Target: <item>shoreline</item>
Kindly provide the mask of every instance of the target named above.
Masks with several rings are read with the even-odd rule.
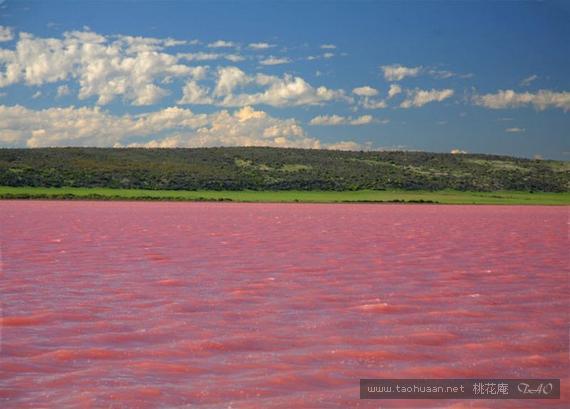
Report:
[[[181,202],[218,202],[241,203],[286,203],[393,204],[433,204],[484,205],[570,205],[570,192],[555,193],[545,192],[498,191],[490,192],[455,191],[451,190],[437,191],[375,190],[343,191],[192,191],[92,188],[70,188],[16,187],[0,186],[0,200],[60,200],[105,201],[158,201]]]

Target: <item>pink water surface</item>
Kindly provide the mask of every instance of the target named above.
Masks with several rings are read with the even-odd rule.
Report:
[[[492,408],[567,407],[569,385],[568,207],[507,206],[246,204],[198,203],[0,201],[1,269],[0,408],[112,407],[117,408],[349,408],[353,407]],[[563,399],[558,401],[359,401],[359,379],[380,377],[419,378],[562,377]]]

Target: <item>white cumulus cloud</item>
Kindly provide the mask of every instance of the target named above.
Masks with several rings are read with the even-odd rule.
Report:
[[[313,118],[309,123],[311,125],[318,125],[331,126],[342,125],[347,123],[347,119],[345,117],[337,115],[332,115],[328,116],[324,115],[325,116],[318,116]]]
[[[402,92],[402,88],[397,84],[391,84],[388,93],[388,98],[390,99],[399,94]]]
[[[249,75],[237,67],[223,67],[218,69],[216,82],[213,90],[200,85],[195,81],[188,81],[183,90],[183,98],[178,102],[184,104],[211,104],[228,107],[251,106],[264,104],[279,107],[309,105],[317,105],[334,100],[350,100],[342,90],[333,90],[322,86],[314,87],[302,78],[286,74],[282,77],[262,74]]]
[[[282,77],[259,74],[255,77],[255,81],[258,86],[265,87],[262,91],[251,94],[239,94],[227,97],[221,104],[225,106],[238,106],[264,104],[275,106],[284,106],[317,105],[329,101],[342,99],[346,98],[342,90],[333,90],[323,86],[315,87],[312,86],[302,78],[286,74]]]
[[[289,58],[285,57],[277,57],[271,56],[267,58],[260,61],[260,64],[265,65],[277,65],[290,63],[291,61]]]
[[[354,119],[351,119],[350,121],[350,125],[363,125],[368,124],[373,122],[373,117],[370,115],[363,115],[359,117]]]
[[[436,79],[446,79],[456,77],[465,79],[473,77],[472,73],[464,74],[455,72],[448,70],[443,70],[436,67],[423,66],[407,67],[400,64],[392,64],[390,65],[384,65],[379,68],[383,71],[384,78],[388,81],[400,81],[407,77],[417,77],[421,75],[426,75]]]
[[[235,42],[220,40],[218,40],[209,44],[208,45],[209,48],[231,48],[236,46]]]
[[[206,87],[200,85],[194,80],[189,80],[184,86],[182,90],[183,94],[182,98],[177,102],[180,104],[191,104],[208,105],[214,103],[214,99],[210,95],[210,89]]]
[[[394,64],[392,65],[386,65],[379,67],[383,70],[384,78],[388,81],[399,81],[407,77],[414,77],[418,76],[424,68],[420,66],[416,67],[406,67],[399,64]]]
[[[177,54],[178,58],[183,59],[189,61],[201,61],[216,60],[220,59],[224,57],[224,54],[219,53],[197,52],[195,53],[181,53]]]
[[[231,95],[236,87],[240,87],[254,80],[243,71],[236,67],[224,67],[219,69],[218,70],[218,80],[214,92],[214,96],[226,96]]]
[[[448,89],[436,90],[437,89],[427,90],[416,89],[414,90],[408,90],[406,98],[400,105],[401,108],[405,108],[420,107],[428,103],[433,102],[440,102],[444,100],[453,96],[454,92],[452,89]]]
[[[363,87],[358,87],[353,89],[352,92],[357,95],[360,96],[374,96],[378,95],[378,91],[376,89],[369,86],[361,86]]]
[[[21,33],[14,50],[0,48],[0,87],[21,83],[28,85],[39,85],[68,80],[76,80],[79,85],[78,97],[82,99],[96,97],[98,105],[106,105],[118,97],[135,105],[149,105],[157,102],[169,92],[156,85],[168,77],[182,77],[190,75],[192,71],[190,67],[178,63],[178,57],[160,51],[171,39],[164,40],[147,38],[116,36],[116,38],[106,37],[90,31],[75,31],[64,33],[63,38],[38,38],[26,33]]]
[[[383,109],[388,107],[387,102],[384,100],[380,100],[372,98],[366,97],[364,97],[360,102],[361,106],[366,109]]]
[[[540,90],[535,93],[526,92],[520,93],[510,90],[500,90],[493,94],[477,95],[473,97],[473,102],[477,105],[492,109],[499,109],[514,108],[528,106],[532,106],[536,109],[541,111],[550,108],[559,108],[566,112],[570,110],[570,92],[565,91],[559,92],[548,90]]]
[[[245,59],[245,57],[241,55],[237,54],[228,54],[224,56],[224,58],[232,62],[237,62],[244,61]]]

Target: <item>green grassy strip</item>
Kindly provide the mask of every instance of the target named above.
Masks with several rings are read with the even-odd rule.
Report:
[[[0,186],[0,199],[72,199],[95,200],[154,200],[177,201],[223,201],[246,202],[292,202],[315,203],[360,202],[399,202],[422,203],[459,204],[517,204],[540,205],[570,205],[570,192],[560,193],[527,192],[511,191],[484,192],[440,191],[405,191],[397,190],[375,191],[370,190],[352,191],[186,191],[95,188],[74,188],[70,187],[54,188],[28,187],[14,187]]]

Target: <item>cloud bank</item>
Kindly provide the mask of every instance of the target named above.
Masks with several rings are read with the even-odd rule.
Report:
[[[210,114],[197,114],[189,109],[173,107],[138,115],[114,115],[97,107],[84,107],[50,108],[42,110],[33,110],[20,106],[8,106],[0,105],[0,144],[7,146],[43,147],[58,146],[99,146],[188,147],[225,146],[261,146],[341,149],[339,144],[325,144],[307,134],[295,119],[282,119],[273,117],[264,112],[247,106],[233,112],[224,110]],[[342,141],[343,146],[350,146],[355,149],[360,149],[361,145],[352,141]]]

